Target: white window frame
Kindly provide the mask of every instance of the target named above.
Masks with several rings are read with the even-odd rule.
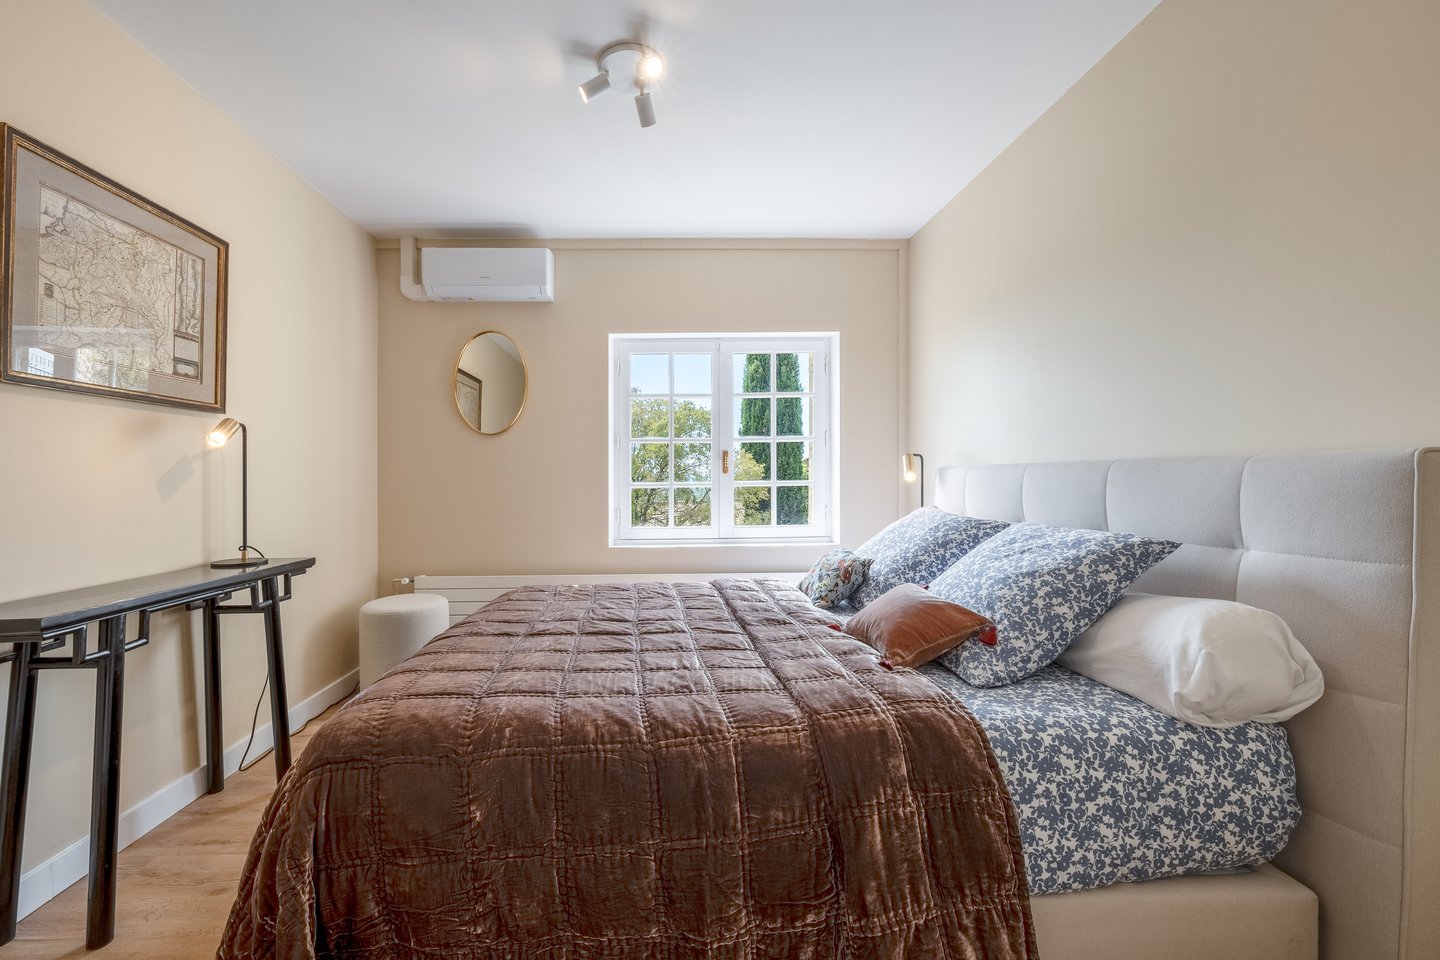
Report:
[[[838,336],[837,332],[786,334],[610,334],[610,385],[609,542],[612,547],[708,545],[835,543],[838,535],[838,485],[836,424],[838,419]],[[633,527],[630,522],[631,461],[630,368],[632,355],[654,353],[710,353],[712,414],[711,459],[711,525],[707,527]],[[811,523],[805,526],[736,526],[731,507],[736,483],[733,473],[737,442],[733,412],[735,395],[730,378],[734,353],[761,353],[814,352],[812,434],[794,439],[813,442],[809,481],[795,483],[812,486]],[[769,442],[785,442],[791,438],[775,436],[778,418],[773,404]],[[773,476],[761,484],[777,489],[787,484]],[[775,391],[773,364],[770,396],[796,396],[791,392]],[[722,471],[722,454],[729,453],[731,471]]]

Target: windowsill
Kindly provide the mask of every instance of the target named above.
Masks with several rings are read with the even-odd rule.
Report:
[[[640,540],[610,541],[610,548],[626,549],[631,548],[719,547],[767,547],[816,545],[835,546],[840,545],[838,541],[829,537],[811,537],[809,538],[785,538],[745,540],[697,539],[671,540]]]

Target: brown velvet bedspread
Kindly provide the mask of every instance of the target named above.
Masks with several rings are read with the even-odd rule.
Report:
[[[457,625],[339,711],[316,736],[277,790],[253,843],[219,958],[403,958],[729,960],[863,958],[1025,958],[1036,956],[1015,814],[989,744],[970,713],[916,672],[882,668],[874,650],[832,631],[803,595],[779,581],[721,580],[706,584],[534,587],[513,591]]]

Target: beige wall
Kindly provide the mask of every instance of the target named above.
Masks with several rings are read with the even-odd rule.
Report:
[[[381,576],[805,569],[823,549],[815,546],[612,548],[607,545],[608,334],[632,332],[840,331],[841,537],[855,544],[896,517],[898,474],[898,370],[904,245],[894,243],[793,245],[758,243],[555,243],[557,298],[553,304],[412,303],[398,292],[398,251],[383,248],[377,253],[380,314]],[[451,398],[453,363],[466,338],[488,328],[510,334],[528,361],[530,376],[528,405],[513,429],[495,437],[477,436],[464,425]]]
[[[373,248],[370,238],[106,19],[80,0],[5,0],[0,5],[0,118],[229,240],[231,255],[228,411],[251,428],[251,540],[272,555],[315,554],[320,564],[300,581],[285,612],[291,701],[300,702],[354,668],[354,609],[373,593],[376,567],[376,353]],[[0,384],[0,599],[10,599],[183,567],[232,553],[239,539],[240,451],[205,449],[202,438],[217,416]],[[128,657],[121,799],[128,808],[201,763],[197,725],[198,628],[177,612],[158,617],[153,643]],[[42,675],[25,864],[30,867],[83,836],[87,831],[93,679],[89,671]],[[244,739],[264,675],[263,640],[254,617],[226,620],[225,743]]]
[[[1431,0],[1167,0],[912,239],[911,410],[913,443],[936,463],[1264,451],[1440,442],[1440,59],[1440,5]]]

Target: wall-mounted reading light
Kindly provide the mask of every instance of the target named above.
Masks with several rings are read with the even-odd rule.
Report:
[[[647,45],[634,41],[621,41],[605,47],[597,57],[598,74],[579,85],[580,97],[586,103],[614,87],[634,95],[638,119],[642,128],[655,125],[656,117],[650,88],[664,72],[665,64],[659,54]]]
[[[920,486],[920,506],[924,507],[924,457],[917,453],[907,453],[902,455],[902,477],[908,483],[914,483],[917,479],[917,463],[918,465],[918,478]]]

